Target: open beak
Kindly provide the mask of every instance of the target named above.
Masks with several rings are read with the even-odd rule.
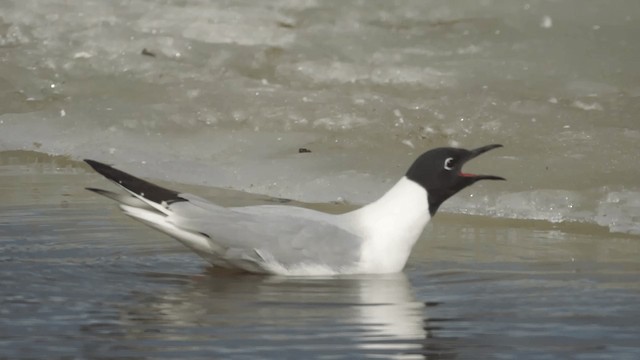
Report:
[[[471,150],[469,155],[464,161],[465,163],[470,160],[484,153],[496,148],[503,147],[499,144],[492,144],[488,145],[482,147]],[[474,181],[483,180],[506,180],[505,178],[497,176],[491,175],[480,175],[461,172],[460,173],[461,176],[466,177],[473,178]]]

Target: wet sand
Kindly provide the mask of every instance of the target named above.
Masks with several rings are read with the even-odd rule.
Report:
[[[165,358],[404,358],[473,359],[478,358],[535,359],[637,359],[640,355],[640,237],[609,233],[607,229],[579,223],[555,224],[539,221],[505,220],[439,213],[418,243],[403,274],[383,276],[358,276],[319,278],[290,278],[232,273],[216,270],[174,241],[120,214],[113,203],[84,190],[86,186],[111,187],[107,182],[77,162],[30,153],[2,154],[0,165],[0,290],[0,357]],[[228,190],[177,185],[180,189],[195,192],[228,204],[253,204],[280,200]],[[350,205],[318,204],[310,205],[337,212],[349,210]]]

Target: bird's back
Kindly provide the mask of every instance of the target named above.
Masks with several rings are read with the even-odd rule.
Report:
[[[268,272],[284,272],[291,273],[302,272],[313,267],[315,273],[320,268],[325,268],[327,273],[352,272],[360,260],[360,252],[363,239],[350,230],[342,215],[332,215],[304,208],[282,205],[269,205],[227,208],[221,207],[205,200],[181,194],[187,201],[173,204],[168,208],[172,211],[167,220],[183,229],[206,235],[213,244],[224,249],[223,257],[241,258],[267,268]]]

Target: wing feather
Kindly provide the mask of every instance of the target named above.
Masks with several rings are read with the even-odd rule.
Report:
[[[255,272],[267,272],[275,265],[286,268],[308,266],[324,266],[337,270],[356,266],[360,256],[361,238],[354,234],[340,215],[333,215],[298,207],[282,205],[268,205],[233,208],[226,208],[194,195],[178,192],[158,186],[97,161],[84,160],[95,170],[127,191],[129,196],[98,189],[88,189],[119,202],[122,210],[128,215],[173,237],[212,263],[228,267],[233,267]]]
[[[172,204],[168,207],[172,212],[168,219],[178,227],[206,234],[216,243],[225,248],[232,248],[236,251],[243,251],[245,255],[258,262],[260,258],[256,253],[263,254],[263,258],[273,259],[284,266],[291,266],[309,264],[318,264],[333,267],[346,267],[355,265],[359,258],[362,239],[346,229],[336,225],[341,223],[336,216],[298,207],[270,205],[241,208],[224,208],[208,202],[194,202],[190,201]]]

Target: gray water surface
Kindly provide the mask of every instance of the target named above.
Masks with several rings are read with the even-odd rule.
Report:
[[[293,278],[232,273],[213,268],[174,241],[125,217],[107,200],[85,193],[75,183],[98,181],[88,174],[50,175],[36,172],[30,176],[0,176],[0,189],[14,198],[0,209],[0,358],[116,358],[347,359],[372,358],[429,359],[636,359],[640,357],[640,271],[638,239],[580,225],[559,227],[540,222],[497,221],[489,218],[441,214],[433,222],[417,246],[404,273],[384,276]]]

